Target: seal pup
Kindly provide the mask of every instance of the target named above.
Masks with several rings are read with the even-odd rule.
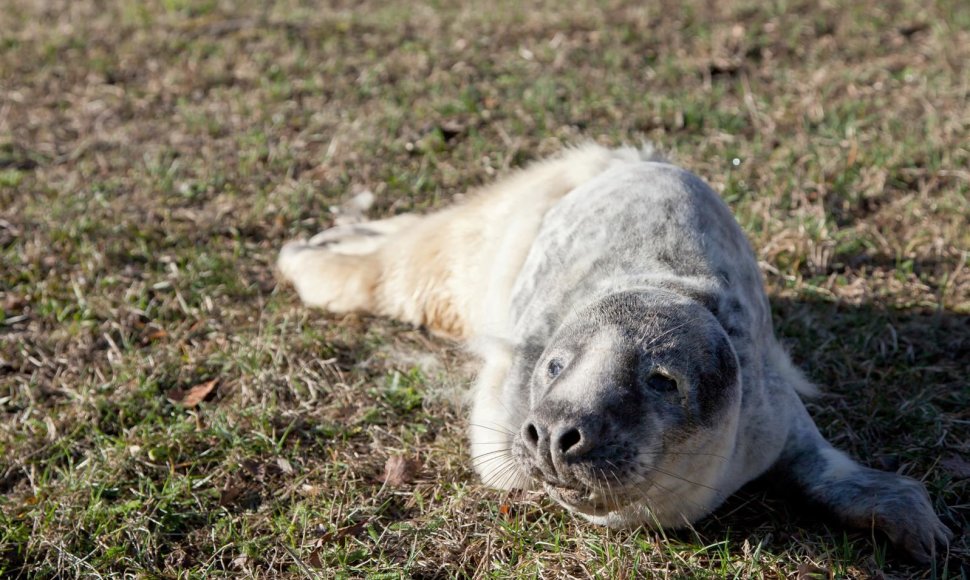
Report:
[[[475,468],[485,484],[505,489],[541,486],[557,503],[595,523],[616,527],[638,526],[683,527],[707,515],[744,484],[768,472],[849,526],[878,529],[915,559],[929,562],[952,535],[936,516],[924,486],[914,479],[864,467],[831,446],[820,434],[800,398],[814,392],[774,337],[768,301],[752,249],[726,205],[702,179],[661,159],[650,147],[609,149],[589,143],[524,169],[452,206],[426,216],[406,215],[327,230],[310,240],[289,242],[281,251],[277,268],[306,304],[337,313],[359,311],[392,317],[465,342],[483,358],[471,395],[469,438]]]

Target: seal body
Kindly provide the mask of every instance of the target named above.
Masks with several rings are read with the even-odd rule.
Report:
[[[769,471],[849,525],[878,528],[916,559],[929,560],[950,534],[937,518],[924,488],[916,480],[865,468],[833,448],[820,435],[799,397],[814,393],[774,337],[768,303],[753,252],[726,205],[699,177],[659,159],[652,151],[587,145],[535,166],[473,196],[468,202],[425,217],[403,216],[334,231],[284,247],[278,266],[306,302],[337,312],[361,310],[395,317],[468,342],[484,361],[472,391],[469,433],[474,466],[484,482],[498,488],[541,487],[565,508],[608,526],[684,526],[706,515],[744,484]]]
[[[787,406],[766,397],[770,390],[751,388],[764,382],[764,360],[771,357],[785,363],[785,357],[772,336],[768,306],[751,249],[722,201],[697,177],[668,163],[646,162],[615,166],[575,189],[549,210],[513,287],[510,309],[512,364],[501,385],[478,385],[476,407],[490,408],[488,414],[473,413],[473,425],[497,423],[511,433],[539,425],[557,425],[568,417],[591,415],[600,420],[582,431],[594,431],[603,422],[616,432],[587,454],[564,456],[560,471],[591,469],[590,475],[572,482],[587,496],[610,503],[619,493],[639,500],[610,511],[576,502],[566,505],[605,524],[657,523],[668,526],[683,525],[712,510],[730,493],[769,467],[785,441],[779,434],[786,417],[766,412],[766,406]],[[537,461],[512,441],[517,463],[528,471]],[[650,387],[650,377],[655,374],[672,381],[666,394]],[[484,440],[476,454],[486,454],[495,434],[474,432],[472,440]],[[553,381],[548,380],[549,359],[563,366]],[[804,384],[788,365],[782,364],[781,371],[791,376],[794,385]],[[503,417],[500,409],[520,410],[517,416]],[[609,413],[611,404],[618,410],[637,409],[636,413]],[[500,405],[489,405],[486,397],[500,397]],[[488,479],[490,466],[486,461],[480,471]],[[795,396],[790,387],[782,398]]]

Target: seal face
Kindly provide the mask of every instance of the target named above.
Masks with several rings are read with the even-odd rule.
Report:
[[[556,502],[596,523],[612,526],[684,526],[706,515],[744,484],[767,472],[846,524],[880,530],[914,559],[929,561],[952,534],[937,518],[925,488],[916,480],[863,467],[832,447],[819,433],[800,398],[815,393],[774,337],[769,308],[755,256],[726,205],[698,176],[658,159],[651,150],[585,145],[522,171],[450,208],[425,216],[404,215],[356,226],[347,224],[283,248],[277,266],[306,303],[335,312],[363,311],[390,316],[466,342],[483,362],[471,395],[469,436],[473,464],[485,484],[500,488],[542,487]]]
[[[716,319],[700,305],[663,290],[652,292],[629,292],[614,294],[577,313],[557,331],[542,354],[529,381],[529,413],[512,444],[512,454],[518,466],[566,508],[589,516],[603,516],[626,509],[631,503],[653,503],[654,496],[680,492],[699,497],[715,492],[706,481],[725,468],[726,457],[709,454],[695,455],[698,439],[733,439],[740,400],[740,377],[736,354]],[[713,470],[685,469],[685,457],[701,457]]]

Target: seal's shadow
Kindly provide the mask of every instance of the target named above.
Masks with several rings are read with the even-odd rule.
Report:
[[[970,389],[966,383],[970,372],[970,316],[942,310],[897,310],[870,303],[853,305],[829,301],[771,297],[776,332],[791,354],[794,361],[823,392],[822,396],[806,403],[821,432],[836,446],[872,468],[899,472],[923,481],[942,520],[955,532],[948,571],[966,570],[970,549],[967,532],[970,519],[970,482],[965,471],[970,459]],[[831,562],[837,567],[870,563],[875,549],[883,552],[890,564],[906,564],[883,539],[867,531],[847,531],[826,515],[792,495],[790,490],[773,485],[769,474],[737,492],[712,516],[699,523],[693,532],[710,541],[728,540],[740,554],[743,544],[781,550],[800,544],[808,555]]]

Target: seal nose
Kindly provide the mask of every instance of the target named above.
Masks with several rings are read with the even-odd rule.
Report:
[[[548,426],[534,419],[526,422],[523,426],[521,435],[527,449],[540,464],[550,469],[555,473],[559,471],[558,467],[568,460],[579,458],[592,448],[592,442],[586,430],[579,425],[569,422],[559,423]]]
[[[578,428],[572,427],[566,427],[559,430],[557,434],[556,440],[558,444],[555,448],[561,453],[565,455],[573,451],[576,456],[576,452],[581,446],[583,438],[582,433]]]

